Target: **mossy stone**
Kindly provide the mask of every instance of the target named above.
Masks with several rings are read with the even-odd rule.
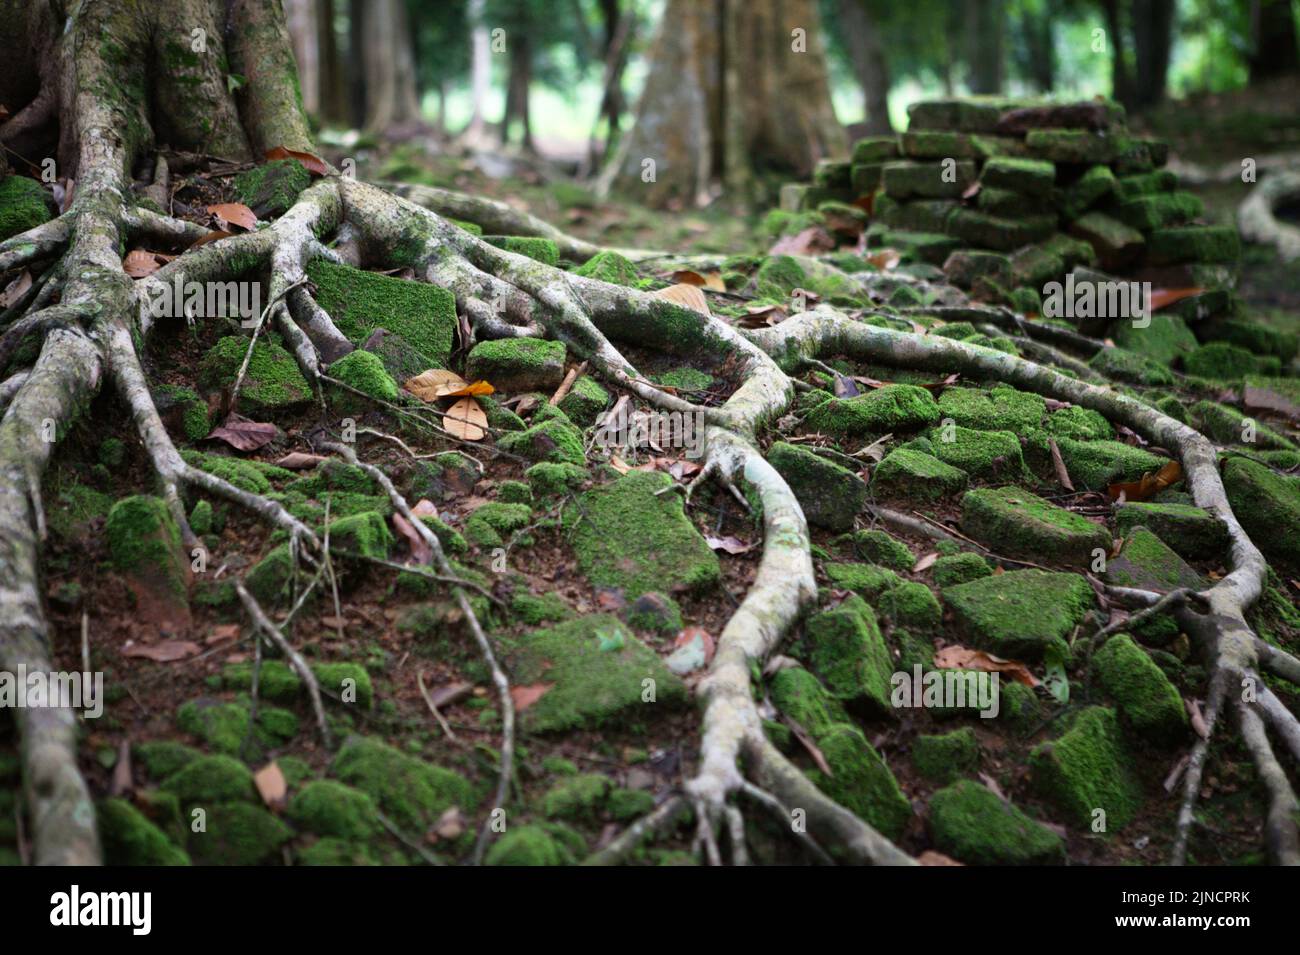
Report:
[[[291,159],[275,160],[259,165],[236,176],[232,184],[236,199],[251,209],[260,220],[281,216],[291,208],[299,196],[310,184],[310,173],[299,160]]]
[[[397,401],[399,394],[398,386],[378,356],[368,351],[356,350],[329,365],[328,375],[365,396],[389,403]],[[331,404],[341,414],[358,413],[368,410],[369,404],[363,397],[338,386],[331,389]]]
[[[611,790],[611,783],[607,776],[590,773],[568,777],[554,784],[542,797],[542,812],[548,818],[556,818],[570,821],[593,823],[597,821]]]
[[[225,803],[215,805],[207,810],[206,829],[201,832],[191,832],[188,838],[188,848],[196,863],[206,865],[244,866],[257,864],[278,857],[280,847],[294,836],[290,828],[265,809],[246,803]]]
[[[1205,580],[1157,536],[1144,527],[1139,526],[1131,529],[1126,536],[1119,554],[1107,561],[1104,577],[1108,583],[1123,587],[1164,592],[1183,587],[1199,590],[1205,586]]]
[[[110,798],[99,803],[96,808],[96,819],[104,863],[111,866],[182,866],[191,864],[185,851],[173,844],[164,832],[134,806],[122,798]]]
[[[161,788],[176,795],[183,806],[198,804],[206,806],[239,800],[254,801],[255,794],[252,774],[244,765],[231,757],[223,755],[201,757],[186,764],[163,782]]]
[[[498,445],[503,451],[524,457],[530,460],[572,465],[576,467],[584,467],[586,460],[582,433],[572,424],[559,418],[552,418],[521,431],[504,434],[498,440]]]
[[[0,241],[33,229],[51,219],[49,195],[39,182],[26,176],[11,174],[0,178]]]
[[[854,518],[865,502],[868,489],[864,481],[848,469],[808,450],[779,440],[771,446],[766,459],[785,480],[798,499],[808,522],[835,531],[844,531],[852,527]]]
[[[952,782],[964,775],[974,774],[979,768],[979,746],[974,731],[968,726],[940,735],[921,735],[914,740],[912,748],[912,762],[918,773],[928,779],[943,784]]]
[[[328,528],[331,551],[336,549],[340,552],[347,551],[365,558],[387,559],[395,540],[387,522],[382,514],[372,511],[368,511],[330,521]]]
[[[848,717],[842,705],[812,672],[802,667],[788,666],[781,669],[770,678],[769,691],[773,703],[780,712],[795,722],[815,740],[835,726],[848,722]]]
[[[852,591],[868,601],[874,602],[885,592],[897,586],[900,581],[898,576],[893,570],[873,564],[829,562],[823,565],[822,571],[832,587]]]
[[[1119,634],[1111,637],[1093,657],[1093,668],[1107,693],[1116,703],[1122,724],[1131,729],[1137,739],[1170,746],[1186,738],[1189,720],[1178,690],[1151,657],[1126,634]]]
[[[536,391],[552,392],[564,379],[565,346],[562,342],[532,338],[508,338],[479,342],[468,354],[465,374],[470,381],[487,380],[499,390],[510,393]]]
[[[937,558],[931,569],[931,576],[937,586],[944,588],[991,576],[993,572],[986,560],[977,554],[968,552]]]
[[[920,582],[906,581],[886,592],[880,599],[878,605],[881,615],[892,621],[895,625],[922,632],[936,631],[942,626],[942,610],[932,591]]]
[[[1062,864],[1065,860],[1065,843],[1059,836],[983,785],[970,780],[962,780],[933,795],[929,808],[929,828],[936,847],[939,851],[969,865],[1037,865]]]
[[[1069,438],[1059,438],[1057,444],[1061,457],[1076,488],[1105,491],[1110,483],[1136,481],[1149,472],[1158,471],[1168,460],[1145,450],[1117,441],[1079,441]]]
[[[457,806],[468,811],[473,804],[471,785],[459,774],[408,755],[380,741],[355,735],[344,742],[332,765],[332,773],[342,782],[367,795],[380,810],[405,832],[413,836],[420,836],[450,807]]]
[[[975,478],[1019,480],[1027,475],[1020,444],[1015,434],[1008,431],[984,431],[946,424],[927,433],[932,445],[934,456]]]
[[[573,270],[574,274],[587,278],[628,287],[633,287],[640,276],[634,264],[624,256],[612,250],[603,250]]]
[[[545,265],[554,267],[559,264],[560,255],[558,246],[554,240],[538,237],[484,235],[483,240],[509,252],[529,257]]]
[[[290,409],[311,400],[311,390],[291,354],[276,342],[260,337],[254,347],[239,394],[239,405],[244,412],[259,415]],[[198,374],[201,387],[210,391],[232,388],[248,349],[248,340],[241,336],[227,336],[220,339],[201,359]]]
[[[1090,564],[1099,548],[1104,555],[1110,551],[1111,537],[1106,528],[1053,504],[1022,488],[1008,486],[1000,488],[982,488],[971,490],[963,497],[961,524],[963,531],[1004,556],[1037,559],[1044,558],[1081,565]]]
[[[807,416],[806,425],[810,428],[835,436],[850,437],[885,434],[917,429],[936,423],[940,417],[939,408],[930,392],[915,385],[891,384],[851,398],[843,399],[834,398],[812,409]]]
[[[1116,535],[1126,538],[1136,527],[1145,526],[1176,552],[1186,559],[1207,559],[1225,553],[1230,542],[1227,526],[1213,513],[1193,505],[1149,502],[1127,502],[1117,508],[1115,517]]]
[[[1028,569],[987,577],[946,588],[942,594],[944,603],[953,611],[956,621],[977,644],[1004,658],[1039,660],[1052,640],[1066,639],[1094,605],[1094,594],[1086,579],[1079,574],[1051,572]]]
[[[151,740],[132,745],[133,752],[151,778],[158,781],[168,778],[190,763],[202,757],[201,752],[189,746],[170,740]]]
[[[572,853],[543,826],[534,824],[526,824],[511,828],[491,846],[485,857],[485,864],[491,866],[559,866],[572,864],[576,861]]]
[[[604,410],[610,400],[610,394],[600,383],[590,376],[582,375],[576,379],[569,393],[560,400],[559,406],[574,423],[582,427],[588,427],[594,424],[597,418]]]
[[[836,538],[834,542],[837,547],[857,558],[900,572],[909,572],[917,560],[908,546],[884,531],[876,529],[858,531]]]
[[[316,662],[310,666],[321,689],[335,696],[354,699],[356,704],[368,710],[373,704],[373,683],[368,671],[360,664],[345,661],[341,662]],[[259,675],[259,697],[268,701],[288,704],[302,701],[306,695],[306,688],[297,674],[288,664],[280,660],[264,660]],[[229,663],[222,671],[222,686],[227,689],[246,691],[251,690],[252,662]]]
[[[945,463],[932,455],[916,450],[899,448],[892,451],[876,466],[871,478],[871,488],[879,495],[903,497],[921,500],[932,500],[961,493],[967,487],[968,477],[964,471]]]
[[[1270,558],[1284,562],[1292,568],[1300,567],[1300,477],[1278,474],[1265,466],[1245,458],[1232,456],[1223,464],[1223,479],[1228,498],[1234,513],[1255,544]]]
[[[879,715],[893,715],[890,699],[890,678],[894,670],[892,659],[882,637],[872,608],[860,598],[854,596],[835,609],[814,613],[804,624],[804,641],[809,649],[811,664],[836,699]]]
[[[361,791],[332,780],[314,780],[302,788],[289,803],[286,809],[286,817],[298,828],[320,835],[348,839],[369,839],[380,833],[382,828],[370,796]]]
[[[857,726],[836,723],[816,740],[833,775],[828,776],[817,769],[808,771],[808,775],[821,790],[891,839],[898,839],[912,817],[912,809],[893,774]]]
[[[1077,715],[1069,729],[1057,739],[1038,744],[1030,754],[1031,782],[1037,792],[1063,813],[1070,825],[1089,830],[1100,818],[1095,811],[1104,811],[1106,832],[1118,831],[1135,816],[1142,802],[1142,790],[1133,768],[1131,755],[1124,746],[1116,713],[1110,708],[1089,707]]]

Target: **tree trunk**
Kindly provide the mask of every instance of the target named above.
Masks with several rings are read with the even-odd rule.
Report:
[[[866,132],[870,135],[890,135],[893,131],[888,106],[890,79],[887,57],[881,39],[880,32],[868,4],[868,0],[839,0],[840,25],[843,30],[858,81],[863,90]]]
[[[1133,106],[1139,110],[1155,105],[1164,99],[1171,49],[1176,0],[1132,0],[1132,15],[1135,61],[1135,79],[1133,93]]]
[[[485,0],[470,0],[468,20],[471,25],[471,99],[472,109],[470,121],[461,136],[465,143],[473,147],[489,146],[493,137],[489,134],[486,116],[486,104],[491,84],[491,42],[488,28],[484,20]]]
[[[1111,57],[1112,87],[1111,97],[1127,107],[1133,106],[1134,101],[1133,83],[1126,58],[1126,45],[1124,41],[1124,24],[1121,0],[1101,0],[1106,23],[1106,35]]]
[[[336,123],[346,122],[348,118],[347,87],[335,24],[336,13],[334,0],[316,0],[317,10],[316,22],[320,65],[320,114],[323,121]]]
[[[316,0],[286,0],[285,5],[286,22],[292,42],[304,107],[309,114],[319,115],[321,100],[321,79],[319,42],[320,29],[316,21],[318,12]]]
[[[604,36],[602,46],[602,58],[604,65],[601,101],[589,138],[588,152],[578,174],[578,178],[586,178],[608,158],[620,135],[621,118],[626,106],[622,91],[622,79],[627,63],[631,36],[635,27],[635,14],[633,10],[623,11],[619,0],[601,0],[600,5],[604,22]],[[605,136],[602,143],[599,133],[603,121],[605,125]]]
[[[366,129],[382,132],[400,124],[420,122],[421,117],[416,89],[415,66],[407,15],[404,0],[368,0],[361,25],[366,95]]]
[[[973,94],[995,94],[1003,92],[1005,13],[1003,0],[966,0],[968,84]]]
[[[1251,83],[1277,76],[1300,71],[1300,52],[1297,47],[1296,26],[1291,0],[1251,0],[1251,43],[1247,58]]]
[[[1024,69],[1036,91],[1045,94],[1051,93],[1054,87],[1055,59],[1053,29],[1053,17],[1056,12],[1050,4],[1046,4],[1036,12],[1027,8],[1022,10],[1020,18],[1020,31],[1024,39],[1026,58]]]
[[[505,107],[500,127],[501,142],[508,144],[512,140],[511,131],[514,122],[518,121],[520,125],[519,143],[524,152],[535,153],[532,136],[530,110],[531,75],[532,69],[532,44],[526,34],[516,31],[508,40],[509,64]]]
[[[597,185],[601,193],[615,187],[655,207],[678,201],[704,205],[721,189],[734,201],[749,202],[756,172],[767,170],[794,177],[807,176],[818,160],[845,153],[845,133],[833,114],[816,2],[812,0],[757,0],[743,5],[730,0],[669,0],[650,57],[650,71],[636,111],[636,124],[623,139]]]

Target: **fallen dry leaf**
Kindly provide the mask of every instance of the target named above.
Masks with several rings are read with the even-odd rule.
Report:
[[[1205,289],[1198,287],[1167,289],[1163,288],[1153,289],[1151,293],[1151,308],[1153,312],[1185,298],[1201,294]]]
[[[1006,673],[1009,677],[1031,688],[1036,686],[1038,681],[1023,662],[1003,659],[983,651],[954,645],[950,645],[937,652],[934,658],[935,667],[941,669],[959,669]]]
[[[657,291],[654,295],[707,316],[711,315],[707,301],[699,286],[685,283],[678,283]]]
[[[276,146],[266,151],[264,155],[266,160],[270,161],[286,159],[298,159],[310,173],[319,176],[328,176],[329,170],[323,160],[311,153],[288,149],[283,146]]]
[[[726,292],[726,287],[720,271],[711,271],[703,274],[692,270],[683,269],[672,273],[671,279],[673,283],[694,285],[711,291]]]
[[[923,866],[948,866],[963,867],[964,864],[934,850],[925,850],[916,857],[918,863]]]
[[[233,233],[223,230],[213,230],[193,242],[187,249],[191,250],[212,242],[231,237]]]
[[[530,685],[516,685],[511,687],[510,691],[516,712],[522,712],[543,696],[554,684],[539,683]]]
[[[173,640],[158,644],[146,645],[132,644],[125,647],[121,651],[123,656],[148,659],[157,662],[173,662],[194,656],[201,652],[201,648],[196,642]]]
[[[866,260],[873,265],[882,270],[890,270],[895,268],[901,261],[901,255],[897,250],[890,248],[885,248],[866,256]]]
[[[429,835],[433,841],[444,840],[454,840],[460,837],[465,831],[465,818],[458,806],[451,806],[441,815],[430,831]]]
[[[922,556],[917,560],[912,569],[912,573],[920,573],[928,569],[937,561],[940,556],[938,552],[931,552]]]
[[[326,459],[326,456],[303,452],[291,452],[275,462],[275,466],[290,470],[305,470],[313,468]]]
[[[265,805],[274,810],[278,810],[284,805],[287,794],[287,782],[277,762],[273,760],[254,774],[254,783]]]
[[[259,449],[274,440],[278,433],[278,427],[272,423],[253,421],[236,413],[231,413],[223,424],[211,432],[206,438],[223,440],[238,450],[247,452]]]
[[[477,441],[486,436],[487,420],[486,413],[472,397],[466,397],[458,400],[444,413],[443,422],[444,429],[453,436],[469,441]]]
[[[1113,500],[1144,501],[1180,480],[1183,475],[1182,467],[1178,461],[1170,460],[1156,471],[1145,473],[1139,481],[1110,484],[1107,489],[1108,496]]]
[[[257,225],[257,218],[254,212],[247,206],[241,203],[225,203],[206,206],[206,210],[216,218],[220,229],[225,230],[228,225],[234,225],[249,231],[255,230]]]
[[[733,536],[720,537],[706,536],[706,543],[714,550],[719,550],[732,555],[743,554],[753,549],[754,543],[746,544]]]
[[[140,249],[130,250],[123,260],[123,269],[127,275],[134,279],[138,279],[151,275],[176,256]]]
[[[765,304],[754,306],[748,306],[745,314],[739,317],[738,321],[741,326],[750,328],[767,327],[778,324],[789,316],[785,306],[778,304]]]
[[[425,565],[431,562],[433,555],[432,548],[424,538],[417,530],[401,513],[395,511],[392,515],[392,523],[400,535],[408,541],[413,562],[418,565]]]
[[[439,513],[435,504],[428,499],[422,498],[412,507],[412,513],[416,518],[425,517],[438,517]]]
[[[781,237],[768,251],[768,255],[789,255],[814,256],[820,253],[833,251],[837,243],[827,230],[818,226],[811,226],[794,235]]]
[[[1075,490],[1066,466],[1060,453],[1058,445],[1054,438],[1049,438],[1049,446],[1054,469],[1059,482],[1066,490],[1071,491]]]

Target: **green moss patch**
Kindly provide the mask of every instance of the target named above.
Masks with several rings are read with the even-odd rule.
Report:
[[[1009,486],[1000,488],[982,488],[969,491],[962,500],[962,527],[965,532],[1000,554],[1013,557],[1038,558],[1086,565],[1093,560],[1096,549],[1109,553],[1112,538],[1106,528],[1053,504],[1019,487]]]
[[[1102,819],[1097,810],[1104,812],[1105,831],[1112,832],[1121,828],[1134,817],[1142,801],[1141,786],[1134,773],[1131,756],[1124,747],[1115,710],[1092,706],[1078,714],[1069,730],[1058,738],[1035,747],[1030,756],[1031,780],[1037,792],[1064,814],[1071,825],[1089,830]]]
[[[768,461],[786,481],[798,500],[808,521],[813,524],[837,531],[843,531],[852,527],[854,518],[865,502],[867,494],[867,486],[857,475],[845,468],[804,448],[778,441],[771,446],[767,456]]]
[[[1120,553],[1107,562],[1104,576],[1107,582],[1118,586],[1163,592],[1183,587],[1199,590],[1205,586],[1205,580],[1158,537],[1144,527],[1139,526],[1131,529],[1126,535]]]
[[[899,448],[889,453],[876,467],[871,477],[871,487],[877,494],[923,500],[932,500],[957,494],[966,489],[968,478],[965,472],[942,461],[932,455],[916,450]]]
[[[1186,738],[1189,720],[1182,699],[1177,689],[1151,657],[1126,634],[1112,636],[1093,657],[1092,666],[1106,692],[1116,702],[1122,723],[1131,729],[1137,739],[1170,745]]]
[[[929,828],[936,847],[939,851],[969,865],[1033,865],[1064,864],[1066,846],[1060,837],[984,786],[971,780],[963,780],[933,795],[929,809]]]
[[[466,375],[469,381],[487,380],[499,390],[507,392],[552,391],[563,381],[566,348],[562,342],[532,338],[508,338],[480,342],[469,353],[466,366]]]
[[[901,384],[891,384],[851,398],[829,400],[812,409],[805,422],[808,428],[838,436],[853,437],[911,430],[934,424],[940,419],[939,408],[929,391],[918,386]]]
[[[854,597],[844,602],[839,608],[814,614],[805,622],[805,641],[810,653],[810,662],[835,698],[879,715],[893,714],[890,702],[890,680],[893,670],[892,658],[882,638],[873,610],[862,598]]]
[[[471,787],[463,777],[453,771],[427,763],[374,739],[353,736],[345,742],[332,763],[332,772],[342,782],[367,795],[377,807],[404,831],[412,835],[423,834],[449,807],[456,806],[468,812],[474,804]]]
[[[944,603],[952,610],[959,625],[980,645],[1004,658],[1039,659],[1051,641],[1067,638],[1094,605],[1095,599],[1087,580],[1079,574],[1049,572],[1027,569],[984,578],[946,588],[942,594]]]
[[[1226,525],[1209,511],[1192,505],[1145,502],[1128,502],[1116,509],[1116,535],[1126,537],[1138,526],[1145,526],[1176,552],[1187,559],[1206,559],[1226,553],[1230,540]]]
[[[255,345],[239,394],[239,407],[247,413],[271,413],[307,402],[311,397],[311,391],[290,353],[274,342],[259,338]],[[203,388],[213,391],[232,388],[248,348],[248,340],[241,336],[228,336],[220,339],[203,357],[199,366],[199,382]]]

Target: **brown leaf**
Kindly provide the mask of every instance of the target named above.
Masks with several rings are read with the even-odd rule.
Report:
[[[303,452],[291,452],[275,462],[275,466],[290,470],[306,470],[314,468],[327,458],[321,455]]]
[[[109,788],[109,796],[119,796],[133,789],[132,768],[129,740],[122,740],[119,746],[118,757],[114,766]]]
[[[427,499],[421,498],[412,508],[412,513],[416,518],[425,517],[432,517],[436,518],[440,515],[435,504]]]
[[[510,691],[516,712],[522,712],[543,696],[555,684],[540,683],[529,685],[512,685]]]
[[[786,308],[779,304],[765,304],[754,306],[747,306],[745,315],[739,317],[738,321],[741,326],[750,328],[767,327],[778,324],[786,319],[788,315]]]
[[[196,643],[189,641],[172,640],[157,644],[147,645],[131,644],[122,649],[122,655],[128,657],[149,659],[155,662],[173,662],[194,656],[201,652],[201,647]]]
[[[272,423],[256,422],[232,412],[221,426],[213,430],[207,438],[223,440],[238,450],[247,452],[259,449],[274,440],[278,433],[278,428]]]
[[[964,864],[934,850],[927,849],[920,853],[916,858],[917,862],[923,866],[951,866],[962,867]]]
[[[191,250],[215,241],[233,236],[233,233],[223,230],[217,230],[213,230],[193,242],[187,249]]]
[[[1014,680],[1032,688],[1039,683],[1023,662],[1006,660],[983,651],[963,647],[956,645],[950,645],[937,652],[934,658],[935,667],[941,669],[961,669],[1005,673]]]
[[[458,681],[437,686],[429,694],[429,699],[437,709],[441,709],[454,704],[472,695],[473,689],[473,683]]]
[[[712,271],[702,274],[696,271],[683,269],[673,272],[671,278],[673,283],[694,285],[711,291],[726,292],[726,286],[722,279],[721,271]]]
[[[209,646],[227,642],[237,639],[240,633],[240,625],[236,623],[224,624],[214,626],[204,642]]]
[[[175,258],[175,256],[140,249],[136,249],[129,252],[123,260],[123,269],[127,275],[134,279],[142,278],[152,274],[157,271],[165,264]]]
[[[420,565],[425,565],[431,562],[433,555],[432,548],[424,538],[417,530],[401,513],[394,511],[392,518],[393,525],[400,535],[408,541],[413,563]]]
[[[787,714],[782,714],[783,719],[789,727],[794,736],[807,751],[820,771],[829,777],[833,778],[834,774],[820,749],[802,725],[792,717]]]
[[[901,255],[897,250],[890,248],[885,248],[866,256],[866,260],[873,265],[882,270],[890,270],[895,268],[901,261]]]
[[[241,203],[224,203],[206,206],[207,211],[216,217],[219,228],[226,229],[228,225],[236,225],[248,231],[256,230],[257,217],[249,207]]]
[[[931,552],[922,556],[917,560],[912,569],[912,573],[920,573],[930,568],[937,560],[940,556],[938,552]]]
[[[714,550],[719,550],[731,555],[743,554],[753,549],[754,544],[746,544],[733,536],[720,537],[706,536],[706,543]]]
[[[1151,290],[1151,311],[1156,311],[1180,300],[1200,294],[1205,291],[1204,288],[1195,287],[1170,289],[1160,288]]]
[[[0,308],[9,308],[19,300],[31,287],[33,283],[32,275],[29,270],[24,269],[22,273],[10,282],[5,288],[3,294],[0,294]]]
[[[654,295],[707,316],[711,315],[706,298],[698,286],[684,283],[678,283],[656,291]]]
[[[472,397],[458,399],[445,413],[443,419],[443,428],[452,435],[467,441],[477,441],[486,436],[487,420],[486,413]]]
[[[1143,501],[1147,500],[1163,489],[1167,488],[1182,478],[1182,467],[1178,461],[1170,460],[1157,471],[1145,473],[1139,481],[1113,484],[1108,486],[1107,493],[1112,500]]]
[[[1071,491],[1075,490],[1066,466],[1060,453],[1058,445],[1054,438],[1049,438],[1049,444],[1053,465],[1058,481],[1066,490]]]
[[[319,176],[325,176],[329,174],[329,169],[323,160],[311,153],[288,149],[283,146],[277,146],[266,151],[264,155],[266,160],[270,161],[286,159],[298,159],[310,173]]]
[[[445,840],[455,840],[463,834],[466,828],[464,816],[458,806],[451,806],[441,815],[430,831],[429,835],[434,841]]]
[[[794,235],[781,237],[768,251],[768,255],[791,255],[814,256],[820,253],[832,251],[837,243],[827,230],[818,226],[811,226]]]
[[[254,783],[265,805],[270,809],[277,810],[284,805],[287,795],[287,782],[277,762],[273,760],[254,774]]]
[[[442,369],[429,369],[407,380],[403,386],[406,390],[425,401],[433,401],[440,398],[464,396],[491,395],[496,390],[489,382],[481,380],[469,384],[454,372]]]

